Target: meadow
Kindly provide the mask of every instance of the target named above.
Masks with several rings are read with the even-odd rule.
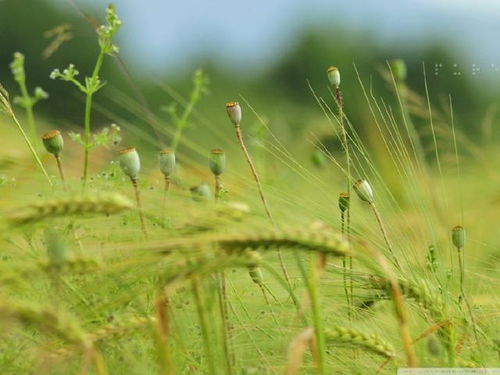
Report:
[[[161,110],[173,126],[164,125],[129,93],[114,90],[109,94],[138,117],[146,117],[152,132],[93,102],[107,84],[100,68],[120,52],[113,40],[122,25],[113,7],[108,7],[105,24],[97,29],[98,54],[93,72],[79,73],[77,64],[53,70],[51,77],[61,85],[72,85],[81,97],[81,123],[58,128],[36,113],[38,102],[52,99],[42,88],[31,88],[22,53],[15,54],[10,68],[17,86],[1,87],[0,218],[0,374],[393,374],[401,367],[498,367],[500,357],[499,318],[500,238],[496,232],[500,213],[500,153],[494,140],[477,145],[456,124],[453,94],[438,103],[429,96],[425,66],[422,72],[424,91],[418,92],[407,85],[407,65],[400,59],[383,62],[379,74],[386,84],[384,92],[374,92],[369,79],[357,73],[346,77],[332,60],[317,68],[325,72],[322,88],[308,84],[315,121],[294,134],[283,121],[276,125],[243,95],[220,103],[216,118],[208,118],[196,106],[209,94],[209,78],[201,70],[194,72],[192,90]],[[341,95],[344,81],[354,82],[362,89],[363,108],[354,107]],[[110,125],[97,126],[92,122],[95,111],[108,116]],[[364,112],[362,124],[350,121],[353,112]],[[201,135],[191,138],[193,121]],[[486,135],[495,124],[482,124]]]

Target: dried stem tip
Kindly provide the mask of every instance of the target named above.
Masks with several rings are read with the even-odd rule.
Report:
[[[327,70],[327,76],[329,81],[332,86],[336,89],[340,86],[340,74],[339,70],[335,67],[334,66],[330,66]]]
[[[164,149],[159,152],[159,164],[161,172],[163,173],[165,177],[169,177],[174,173],[176,166],[176,160],[175,151],[172,149]]]
[[[338,202],[339,206],[339,209],[343,212],[347,211],[349,209],[350,197],[349,193],[343,192],[344,193],[340,193]]]
[[[462,226],[455,226],[452,230],[452,241],[455,247],[459,250],[463,248],[465,244],[466,235],[465,230]]]
[[[225,152],[221,149],[212,149],[209,156],[209,167],[211,171],[215,176],[219,176],[223,173],[225,168],[226,162]]]
[[[226,103],[226,109],[229,117],[231,121],[234,125],[238,125],[241,122],[242,116],[241,108],[238,102],[228,102],[230,103]]]
[[[64,145],[64,141],[62,136],[59,130],[52,130],[42,135],[42,140],[45,147],[48,152],[56,156],[57,158],[63,149]]]
[[[141,163],[140,162],[140,158],[135,148],[131,147],[129,148],[123,149],[119,151],[119,160],[120,166],[125,174],[131,178],[136,179],[140,170]]]
[[[389,65],[395,80],[401,82],[406,80],[407,76],[407,67],[405,62],[401,59],[394,59],[389,62]]]
[[[360,199],[364,201],[369,203],[373,203],[374,200],[373,191],[370,185],[366,180],[360,179],[353,185],[353,187],[357,194]]]

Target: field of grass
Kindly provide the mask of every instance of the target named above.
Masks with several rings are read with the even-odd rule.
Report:
[[[322,97],[311,86],[311,107],[317,109],[317,121],[292,134],[285,124],[276,126],[241,96],[239,105],[220,106],[220,116],[213,120],[196,111],[196,104],[206,93],[207,81],[202,72],[195,73],[193,93],[167,110],[175,126],[171,128],[152,120],[156,135],[92,103],[92,97],[100,89],[99,66],[108,54],[115,54],[112,38],[120,25],[113,10],[108,10],[108,25],[98,33],[101,49],[94,72],[79,88],[86,100],[81,113],[86,132],[80,135],[65,130],[45,136],[54,126],[33,115],[34,102],[46,98],[39,92],[20,107],[13,104],[18,87],[8,87],[2,94],[0,169],[0,337],[0,374],[394,374],[399,367],[498,367],[500,357],[499,322],[500,238],[497,232],[500,218],[500,152],[494,142],[477,146],[455,126],[452,96],[438,107],[428,95],[408,89],[400,61],[391,64],[383,74],[388,87],[386,92],[372,93],[365,77],[342,77],[342,81],[355,81],[365,90],[365,108],[357,109],[342,101],[337,76],[325,75],[330,95]],[[118,124],[98,129],[92,127],[92,111],[99,111]],[[120,93],[124,108],[140,115],[142,105],[124,93]],[[53,77],[74,83],[77,76],[71,70],[53,73]],[[364,124],[350,123],[350,111],[366,112]],[[184,132],[193,121],[201,135],[191,139]],[[260,132],[247,136],[248,124],[259,124]],[[416,131],[414,121],[426,124]],[[251,160],[243,152],[241,139]],[[241,129],[242,139],[234,134]]]

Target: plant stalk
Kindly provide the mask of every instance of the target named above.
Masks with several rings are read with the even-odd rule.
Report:
[[[206,354],[209,370],[210,375],[217,375],[215,360],[212,350],[213,345],[210,341],[209,332],[209,325],[207,317],[205,311],[201,295],[200,285],[197,279],[193,277],[191,281],[192,281],[192,288],[197,311],[202,333],[203,343],[204,341],[205,356]]]
[[[140,220],[141,224],[141,227],[144,234],[146,238],[148,234],[146,228],[145,223],[142,206],[140,195],[140,191],[138,186],[137,179],[136,179],[132,177],[130,178],[134,188],[136,198],[137,206],[139,213]]]
[[[263,204],[266,213],[272,225],[276,227],[273,217],[271,213],[267,202],[265,198],[259,177],[250,155],[245,145],[239,124],[235,125],[236,136],[246,159],[250,167],[252,174],[257,186],[261,200]],[[281,253],[280,248],[277,251],[281,269],[289,286],[290,290],[292,289],[291,284],[290,278]]]

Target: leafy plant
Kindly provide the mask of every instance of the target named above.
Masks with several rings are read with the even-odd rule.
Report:
[[[100,78],[99,75],[104,59],[106,55],[112,56],[116,55],[119,51],[118,47],[113,43],[113,39],[122,24],[116,13],[114,5],[110,5],[106,10],[106,25],[101,25],[97,30],[100,51],[94,68],[91,76],[85,78],[84,83],[79,82],[77,78],[79,72],[72,63],[60,73],[60,69],[55,69],[50,75],[50,79],[59,79],[64,81],[73,83],[80,91],[86,95],[84,125],[84,156],[83,177],[82,181],[84,189],[87,182],[89,159],[89,152],[96,143],[91,141],[91,115],[93,95],[99,91],[105,84]]]

